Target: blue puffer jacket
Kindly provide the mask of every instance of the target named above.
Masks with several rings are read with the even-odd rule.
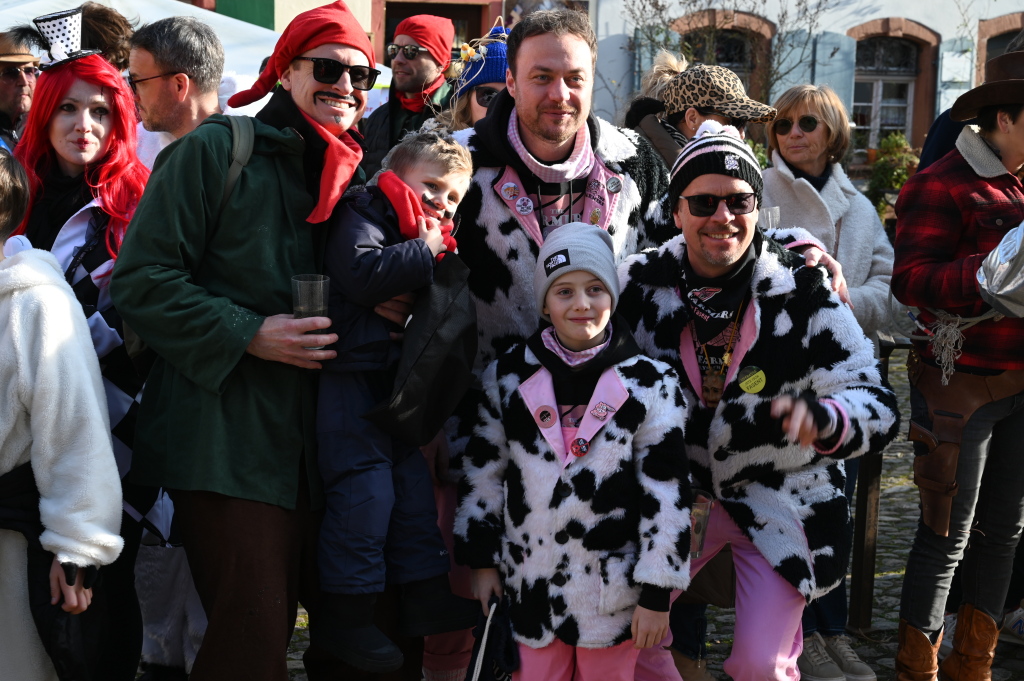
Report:
[[[323,363],[324,371],[343,372],[387,369],[399,360],[401,346],[390,339],[390,333],[401,329],[374,312],[375,305],[433,283],[434,257],[422,239],[405,240],[400,232],[395,211],[383,193],[374,186],[365,191],[346,196],[335,212],[329,227],[324,258],[324,273],[330,277],[329,315],[333,323],[329,332],[338,334],[339,341],[330,348],[337,350],[337,358]]]

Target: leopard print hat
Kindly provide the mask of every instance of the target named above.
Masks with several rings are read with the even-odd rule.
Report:
[[[684,112],[689,108],[711,109],[731,118],[744,120],[753,123],[768,123],[776,117],[776,109],[747,97],[742,83],[736,74],[730,70],[720,66],[699,64],[683,71],[670,80],[663,91],[661,98],[665,105],[665,113],[668,117]]]

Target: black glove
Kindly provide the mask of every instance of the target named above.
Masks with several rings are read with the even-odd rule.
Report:
[[[74,586],[79,568],[78,566],[72,563],[60,563],[65,575],[65,581],[68,586]],[[85,572],[83,580],[83,588],[90,589],[95,583],[98,576],[98,569],[95,565],[84,568]]]

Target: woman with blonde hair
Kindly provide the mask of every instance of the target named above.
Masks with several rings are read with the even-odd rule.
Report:
[[[810,232],[843,267],[855,317],[867,337],[874,339],[876,331],[887,326],[889,315],[889,289],[893,260],[893,249],[872,203],[852,185],[839,163],[850,146],[850,123],[843,103],[829,87],[805,84],[790,88],[775,101],[777,116],[767,129],[773,167],[764,171],[763,206],[780,208],[780,228],[802,227]],[[848,607],[845,585],[841,585],[805,608],[803,620],[804,650],[797,662],[803,677],[824,681],[874,681],[875,673],[858,658],[845,634]],[[859,459],[846,460],[846,497],[852,501]]]

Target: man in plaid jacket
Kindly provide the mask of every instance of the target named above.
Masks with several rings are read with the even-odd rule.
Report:
[[[997,641],[1014,553],[1024,519],[1024,465],[1019,456],[1019,442],[1024,432],[1024,319],[990,318],[962,331],[963,341],[959,354],[952,343],[918,341],[908,365],[911,382],[911,439],[915,441],[915,481],[922,489],[922,514],[908,562],[903,588],[896,669],[899,681],[933,680],[937,671],[936,653],[943,634],[944,607],[956,564],[962,559],[964,601],[959,610],[952,652],[942,663],[943,679],[987,679]],[[983,260],[1009,230],[1024,221],[1024,188],[1018,176],[1024,163],[1024,52],[1000,56],[986,64],[986,83],[960,96],[950,114],[955,121],[977,117],[979,126],[965,126],[951,152],[909,180],[895,205],[898,216],[892,291],[902,303],[922,308],[921,319],[937,337],[946,335],[951,317],[979,316],[990,308],[982,300],[976,274]]]

